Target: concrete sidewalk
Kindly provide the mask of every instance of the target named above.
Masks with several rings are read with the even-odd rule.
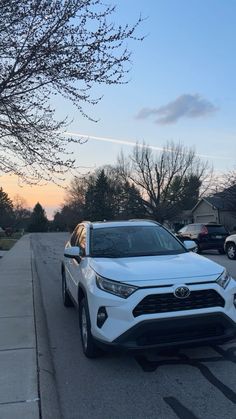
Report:
[[[31,260],[30,236],[28,235],[20,239],[11,250],[6,253],[0,260],[0,283],[1,287],[0,298],[0,419],[39,419],[40,415],[37,357],[34,304],[33,286]]]

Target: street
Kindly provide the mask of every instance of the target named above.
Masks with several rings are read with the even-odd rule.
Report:
[[[78,313],[74,308],[65,308],[62,303],[61,292],[61,284],[60,261],[62,257],[65,243],[69,236],[65,233],[32,234],[31,238],[36,276],[40,283],[49,336],[49,342],[52,352],[59,398],[64,419],[130,419],[135,418],[176,419],[202,419],[236,419],[236,343],[232,342],[222,346],[212,346],[180,350],[173,353],[146,352],[135,356],[131,354],[109,353],[102,357],[94,360],[86,359],[82,353],[79,334]],[[226,267],[236,279],[236,261],[229,261],[225,255],[220,255],[216,252],[209,252],[203,254]]]

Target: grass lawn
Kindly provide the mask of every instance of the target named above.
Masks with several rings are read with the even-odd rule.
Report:
[[[17,241],[17,239],[11,238],[7,238],[3,237],[5,238],[0,238],[0,250],[10,250],[14,245]]]

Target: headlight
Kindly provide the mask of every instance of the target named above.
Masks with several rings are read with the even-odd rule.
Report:
[[[138,287],[132,286],[122,283],[106,279],[98,275],[96,277],[96,283],[98,287],[99,288],[104,291],[126,299],[127,298],[138,289]]]
[[[216,281],[221,287],[225,289],[228,285],[231,279],[231,277],[227,271],[225,269],[223,272]]]

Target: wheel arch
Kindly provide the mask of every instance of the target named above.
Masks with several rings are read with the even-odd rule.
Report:
[[[78,306],[80,306],[80,304],[83,298],[85,298],[87,301],[87,294],[85,288],[82,284],[79,284],[78,291]]]
[[[64,262],[61,262],[61,274],[63,275],[65,272],[65,267]]]

